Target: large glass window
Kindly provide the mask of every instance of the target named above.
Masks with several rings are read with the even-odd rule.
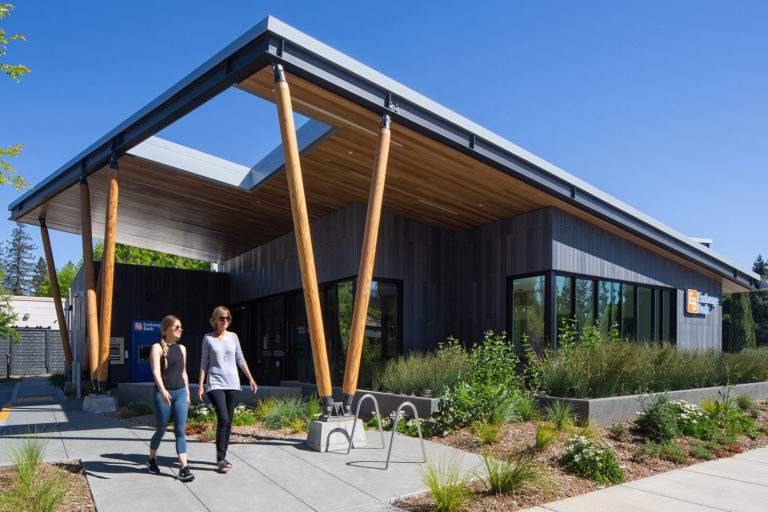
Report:
[[[512,297],[513,321],[513,342],[519,350],[522,346],[523,337],[527,336],[528,343],[535,345],[544,343],[545,322],[545,303],[544,299],[545,291],[545,276],[534,276],[525,278],[514,279]]]
[[[573,318],[573,306],[572,302],[573,282],[573,278],[566,276],[557,276],[555,285],[556,289],[556,333],[558,336],[565,324]]]
[[[576,279],[576,293],[575,297],[576,305],[576,314],[577,330],[582,331],[586,328],[594,325],[594,281],[585,279]]]
[[[616,323],[617,327],[620,323],[619,312],[620,288],[620,284],[614,282],[598,281],[598,321],[601,337],[607,339],[611,329]]]
[[[622,337],[625,339],[635,339],[636,333],[635,304],[635,289],[634,285],[622,284],[622,305],[621,309],[622,313]]]
[[[638,287],[638,308],[637,331],[637,339],[640,341],[650,341],[652,337],[652,291],[650,288],[642,287]]]
[[[671,299],[672,295],[670,290],[663,290],[663,304],[662,319],[663,323],[662,334],[662,340],[667,342],[672,341],[671,331],[672,332],[671,320],[674,314],[673,304]]]

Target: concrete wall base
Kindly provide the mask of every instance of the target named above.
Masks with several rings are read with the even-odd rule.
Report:
[[[242,403],[248,405],[256,405],[257,402],[266,397],[283,398],[294,397],[299,398],[302,396],[300,387],[266,386],[259,386],[255,395],[251,391],[249,386],[241,386],[241,390],[236,400],[237,403]],[[142,382],[138,383],[118,383],[117,401],[120,406],[124,406],[131,402],[144,402],[151,403],[155,387],[154,382]],[[198,384],[189,384],[192,404],[198,403],[197,394]]]
[[[95,413],[103,413],[116,411],[116,401],[114,397],[108,395],[90,394],[84,398],[82,408],[83,411]]]
[[[554,397],[539,395],[535,396],[544,408],[556,402],[569,403],[580,420],[588,419],[605,426],[609,426],[618,423],[634,420],[642,407],[641,399],[662,393],[655,393],[647,395],[632,395],[594,399],[577,399]],[[684,400],[690,403],[697,404],[704,398],[714,400],[724,396],[728,388],[724,386],[713,387],[665,392],[670,400]],[[768,382],[760,382],[735,385],[730,395],[734,397],[739,394],[746,394],[753,400],[765,400],[768,395]]]
[[[311,449],[320,452],[342,450],[346,451],[349,443],[347,435],[351,435],[354,422],[354,417],[340,417],[338,418],[329,418],[328,421],[312,421],[309,430],[305,444]],[[359,448],[367,446],[364,426],[359,418],[355,430],[354,437],[352,441],[353,448]]]

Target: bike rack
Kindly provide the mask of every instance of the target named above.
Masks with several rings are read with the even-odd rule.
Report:
[[[395,436],[397,429],[397,423],[402,409],[407,406],[412,410],[415,418],[422,451],[424,458],[423,462],[427,463],[427,458],[420,426],[421,421],[418,415],[418,413],[414,405],[410,402],[405,402],[400,405],[395,413],[395,418],[392,429],[392,434],[384,470],[388,470],[393,445],[394,445]],[[379,423],[381,425],[380,420]]]
[[[352,441],[354,437],[355,430],[359,416],[360,409],[361,405],[365,399],[369,398],[373,400],[376,413],[377,421],[382,443],[382,450],[385,446],[385,441],[382,426],[382,422],[376,397],[371,394],[365,394],[359,400],[356,407],[356,411],[351,432],[348,436],[349,440],[349,445],[346,455],[350,453],[352,446]]]

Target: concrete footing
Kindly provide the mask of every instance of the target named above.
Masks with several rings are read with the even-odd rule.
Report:
[[[340,450],[346,451],[349,443],[348,439],[352,432],[354,417],[348,417],[330,418],[326,421],[315,421],[311,422],[306,442],[306,445],[313,450],[321,452]],[[367,446],[364,427],[361,420],[358,418],[352,442],[353,449]]]
[[[98,413],[112,412],[116,411],[116,398],[109,395],[102,395],[93,393],[86,396],[83,401],[82,410],[87,412]]]

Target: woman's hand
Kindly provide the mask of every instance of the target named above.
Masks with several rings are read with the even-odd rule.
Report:
[[[198,388],[198,399],[200,403],[204,402],[204,387],[203,385],[199,385]]]
[[[170,406],[171,403],[171,397],[169,393],[166,389],[162,389],[164,390],[161,390],[162,398],[163,402]]]
[[[255,380],[251,379],[250,382],[250,387],[252,391],[255,394],[257,392],[258,388],[257,383],[256,384]]]

